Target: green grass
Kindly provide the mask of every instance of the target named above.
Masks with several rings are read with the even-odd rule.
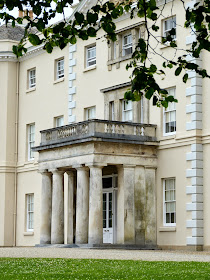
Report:
[[[154,262],[142,261],[120,260],[106,260],[84,259],[48,259],[34,258],[36,259],[28,258],[0,258],[0,280],[19,279],[66,279],[101,279],[99,280],[108,279],[180,279],[178,280],[187,279],[191,280],[194,279],[210,279],[210,263],[188,262]]]

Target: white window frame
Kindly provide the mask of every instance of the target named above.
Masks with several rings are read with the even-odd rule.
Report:
[[[96,106],[92,106],[92,107],[85,108],[85,120],[89,120],[97,118],[96,117]]]
[[[94,45],[92,46],[86,47],[86,66],[87,68],[92,67],[96,65],[96,45]]]
[[[174,131],[172,131],[166,132],[166,117],[167,113],[169,115],[169,119],[171,119],[171,114],[175,112],[175,126],[176,124],[176,103],[174,102],[169,102],[168,107],[163,109],[163,135],[166,136],[172,135],[176,134],[176,127]],[[176,88],[174,87],[172,88],[167,89],[168,93],[168,95],[170,95],[174,96],[175,99],[176,95]]]
[[[64,116],[59,116],[54,118],[54,123],[55,127],[59,127],[64,125]]]
[[[26,194],[26,228],[27,232],[33,232],[34,230],[34,194]]]
[[[115,106],[114,101],[110,101],[109,104],[109,118],[111,121],[115,121]]]
[[[56,62],[56,79],[58,80],[64,78],[64,58],[59,58],[61,59],[57,59]]]
[[[36,68],[35,68],[28,70],[28,88],[30,89],[36,87]]]
[[[163,21],[163,37],[166,38],[169,31],[173,28],[174,28],[176,32],[176,16],[173,16],[168,18],[164,20]],[[167,22],[170,25],[169,28],[166,29],[165,25],[166,25]],[[176,40],[176,33],[175,31],[175,35],[172,36],[173,40]]]
[[[133,105],[131,100],[122,100],[122,121],[125,122],[132,122],[133,120]],[[131,119],[127,120],[126,119],[125,115],[126,115],[127,112],[131,112]]]
[[[122,36],[122,55],[123,57],[128,55],[132,54],[133,50],[132,34],[130,33],[128,34],[126,34]],[[128,37],[130,41],[131,40],[129,43],[125,43],[125,41],[126,37],[128,41]],[[126,55],[126,51],[130,49],[131,51],[127,54]]]
[[[29,161],[34,160],[34,152],[32,151],[32,147],[36,146],[35,145],[35,123],[31,124],[28,124],[27,126],[28,146],[28,159]]]
[[[163,225],[166,226],[176,226],[176,183],[175,178],[166,178],[164,179],[163,180]],[[171,213],[175,213],[174,216],[174,218],[175,222],[173,223],[167,223],[166,220],[166,205],[170,203],[175,203],[175,212],[168,212]],[[174,191],[174,199],[169,199],[171,200],[166,201],[165,197],[166,189],[166,181],[170,181],[168,180],[172,180],[174,181],[173,186],[175,187],[171,190],[169,191]]]

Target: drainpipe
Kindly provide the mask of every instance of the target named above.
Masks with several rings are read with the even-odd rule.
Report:
[[[16,244],[16,231],[17,213],[17,172],[18,154],[18,131],[19,113],[19,75],[20,63],[18,60],[17,64],[16,85],[16,106],[15,110],[16,114],[15,119],[15,173],[14,192],[14,205],[13,224],[14,228],[13,233],[14,231],[13,240],[13,245],[15,248]]]

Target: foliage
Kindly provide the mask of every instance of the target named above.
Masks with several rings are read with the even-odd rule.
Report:
[[[54,279],[58,280],[61,279],[101,279],[99,280],[108,279],[148,279],[170,279],[168,280],[177,279],[177,280],[184,279],[209,279],[210,271],[210,263],[186,262],[150,262],[144,261],[122,260],[73,259],[41,259],[19,258],[15,259],[7,258],[2,258],[0,261],[0,277],[2,280],[19,279],[31,279],[29,280],[38,279]]]
[[[28,23],[25,28],[25,34],[19,45],[13,47],[13,51],[18,57],[27,51],[25,44],[27,38],[33,46],[42,45],[47,52],[51,53],[54,47],[59,47],[62,49],[69,43],[74,45],[79,37],[83,40],[87,40],[91,37],[95,37],[99,29],[103,29],[108,40],[116,41],[116,26],[114,21],[126,12],[130,12],[130,18],[133,19],[136,15],[144,21],[145,27],[145,33],[144,38],[140,38],[133,54],[130,62],[126,67],[132,69],[131,82],[131,89],[125,93],[125,98],[132,100],[140,100],[143,95],[149,99],[154,96],[157,98],[157,106],[162,106],[167,107],[169,102],[176,101],[173,96],[168,96],[167,91],[161,88],[156,80],[157,75],[165,76],[165,68],[171,69],[175,67],[175,76],[183,75],[183,82],[186,83],[188,79],[188,75],[187,70],[194,71],[203,78],[210,77],[205,69],[200,68],[196,63],[186,60],[189,53],[193,58],[198,58],[203,50],[210,51],[209,35],[210,25],[210,0],[205,0],[199,1],[191,8],[186,8],[186,17],[185,28],[191,28],[194,33],[197,37],[197,41],[192,44],[191,48],[184,50],[182,55],[170,60],[157,52],[155,47],[151,43],[151,38],[155,39],[158,44],[167,44],[176,51],[179,50],[174,37],[176,31],[174,27],[168,32],[166,37],[159,41],[155,34],[160,29],[156,22],[160,17],[167,1],[165,0],[163,7],[157,7],[157,0],[138,0],[135,3],[131,0],[118,1],[116,5],[111,1],[102,4],[99,2],[88,11],[86,15],[79,12],[75,12],[73,17],[64,20],[52,26],[48,26],[49,20],[55,17],[56,13],[63,13],[64,7],[69,7],[73,4],[73,0],[44,0],[40,1],[34,0],[30,1],[22,0],[0,0],[0,16],[6,23],[11,22],[14,27],[16,23],[22,24],[23,18],[17,17],[17,19],[7,13],[6,8],[10,11],[17,7],[21,11],[28,7],[33,10],[36,17],[32,20],[27,13],[24,18]],[[161,56],[163,60],[162,68],[158,69],[149,58],[151,53]],[[51,7],[52,2],[57,4],[53,10]],[[185,10],[185,0],[175,0],[181,1]],[[38,30],[39,33],[32,32],[33,29]],[[43,34],[42,38],[39,34]]]

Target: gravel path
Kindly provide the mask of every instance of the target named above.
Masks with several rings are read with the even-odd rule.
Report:
[[[49,248],[25,247],[7,248],[3,247],[5,248],[0,248],[0,257],[9,257],[16,258],[20,257],[37,258],[71,258],[78,259],[82,258],[87,259],[87,258],[98,259],[110,259],[133,260],[156,261],[191,261],[206,262],[210,262],[210,252],[199,252],[177,251],[165,251],[157,250],[159,251],[147,250],[135,250],[103,249],[71,248]]]

